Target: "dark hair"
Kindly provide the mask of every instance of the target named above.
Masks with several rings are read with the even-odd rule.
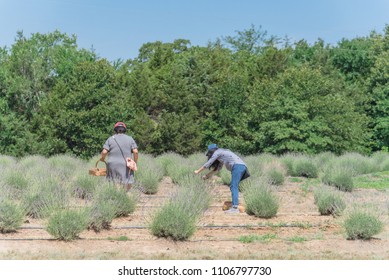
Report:
[[[217,170],[220,163],[220,161],[219,160],[215,160],[209,168],[210,170],[213,169],[211,170],[216,171]]]
[[[126,128],[122,126],[117,126],[119,127],[114,128],[114,131],[117,133],[125,133],[126,132]]]
[[[208,160],[211,158],[214,153],[218,148],[213,148],[215,149],[208,150],[208,153],[207,151],[206,155],[208,158]]]
[[[209,168],[211,171],[211,169],[215,172],[218,167],[220,163],[220,161],[219,160],[215,160]],[[214,149],[208,151],[206,155],[208,158],[208,160],[212,157],[214,153],[218,148],[214,148]]]

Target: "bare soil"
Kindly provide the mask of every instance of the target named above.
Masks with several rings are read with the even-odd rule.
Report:
[[[215,184],[213,191],[213,202],[199,222],[197,231],[188,241],[177,242],[153,236],[147,228],[151,213],[158,208],[176,187],[169,178],[164,178],[156,195],[142,195],[136,211],[127,217],[115,219],[110,230],[104,230],[98,233],[86,230],[80,235],[80,239],[68,242],[55,240],[44,230],[44,221],[36,219],[28,219],[16,233],[0,234],[0,259],[76,259],[184,259],[188,260],[227,259],[273,259],[277,260],[290,259],[316,260],[325,259],[389,259],[389,236],[388,209],[389,193],[385,191],[358,189],[345,195],[348,206],[357,203],[371,203],[387,214],[383,216],[386,225],[384,231],[373,239],[368,241],[356,240],[347,240],[342,225],[342,217],[322,216],[318,213],[311,188],[304,183],[293,183],[291,179],[282,186],[275,189],[280,201],[280,207],[276,217],[269,219],[262,219],[242,213],[226,215],[222,209],[223,202],[230,200],[230,192],[228,186]],[[247,243],[238,240],[249,235],[270,238]],[[239,199],[244,204],[242,194]]]

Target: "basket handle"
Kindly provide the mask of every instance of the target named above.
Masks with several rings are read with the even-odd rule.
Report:
[[[106,162],[99,159],[99,161],[98,159],[95,166],[97,169],[97,166],[99,162],[100,161],[105,163],[106,166]]]

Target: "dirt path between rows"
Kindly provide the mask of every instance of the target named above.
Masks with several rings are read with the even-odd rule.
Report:
[[[16,233],[0,234],[0,259],[7,259],[150,259],[183,259],[192,260],[221,259],[352,259],[389,259],[389,224],[386,216],[385,223],[385,230],[370,241],[347,240],[341,224],[343,219],[319,215],[314,200],[312,191],[298,183],[288,182],[275,190],[280,200],[280,207],[276,217],[269,219],[262,219],[242,213],[235,215],[226,215],[222,210],[223,201],[230,200],[229,187],[222,185],[215,185],[212,205],[204,214],[199,222],[197,231],[188,241],[176,242],[151,235],[147,227],[152,211],[158,208],[175,188],[169,178],[164,178],[156,195],[143,195],[135,212],[127,217],[119,218],[113,221],[111,230],[104,230],[98,233],[91,231],[84,231],[78,240],[67,242],[54,240],[44,229],[43,220],[29,219]],[[356,190],[345,195],[348,205],[358,202],[373,203],[387,212],[389,197],[388,192],[373,190]],[[264,238],[247,244],[238,239],[250,235],[260,236]]]

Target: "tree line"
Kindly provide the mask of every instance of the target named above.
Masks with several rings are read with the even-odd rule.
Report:
[[[136,58],[125,61],[121,59],[111,62],[98,56],[94,51],[78,48],[76,36],[55,31],[47,34],[34,33],[27,37],[19,31],[12,46],[0,48],[0,154],[19,156],[38,154],[48,156],[63,153],[89,158],[99,153],[106,138],[112,134],[114,122],[122,121],[127,124],[129,133],[137,141],[140,151],[156,155],[171,151],[184,155],[204,150],[207,144],[214,142],[245,155],[260,153],[282,154],[289,152],[313,154],[329,151],[338,154],[353,151],[367,154],[379,150],[389,150],[389,25],[381,33],[373,31],[367,36],[341,40],[335,45],[329,45],[319,38],[313,45],[304,40],[292,43],[289,39],[270,36],[260,27],[252,26],[248,29],[210,42],[205,46],[192,46],[189,40],[179,39],[166,43],[158,41],[143,44]]]

